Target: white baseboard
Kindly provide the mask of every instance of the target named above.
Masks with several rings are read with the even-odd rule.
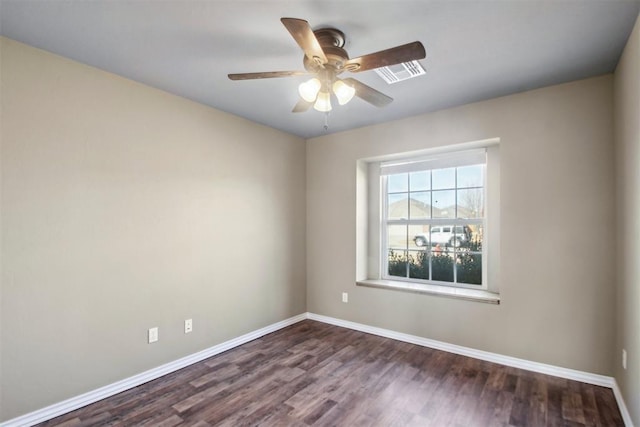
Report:
[[[606,387],[612,389],[626,427],[634,426],[615,378],[536,362],[470,348],[380,328],[312,313],[307,313],[307,318],[313,320],[397,340],[422,346],[432,348],[491,362],[522,369],[586,383]]]
[[[633,420],[632,422],[631,416],[626,406],[626,404],[622,396],[621,392],[617,383],[614,378],[614,383],[612,389],[618,405],[624,422],[626,427],[634,427]]]
[[[605,387],[613,388],[614,379],[611,377],[589,373],[526,360],[470,348],[384,329],[325,316],[309,313],[307,318],[330,324],[360,331],[401,341],[470,357],[504,365],[541,373]]]
[[[238,337],[204,350],[103,387],[16,418],[0,423],[0,427],[28,427],[46,421],[155,379],[231,349],[268,334],[306,319],[313,320],[422,346],[449,352],[504,365],[601,386],[612,389],[626,426],[633,427],[633,423],[616,381],[611,377],[540,363],[470,348],[371,326],[312,313],[303,313]]]
[[[16,418],[0,423],[0,427],[28,427],[51,419],[127,390],[216,355],[233,348],[306,319],[307,315],[303,313],[238,337],[193,354],[103,387],[66,400]]]

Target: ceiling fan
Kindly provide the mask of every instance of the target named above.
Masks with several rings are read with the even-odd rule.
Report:
[[[342,79],[337,76],[346,71],[355,73],[425,58],[426,54],[422,43],[417,41],[355,58],[350,59],[344,47],[345,41],[345,34],[336,28],[324,28],[313,31],[306,20],[293,18],[281,18],[281,21],[305,53],[303,61],[305,71],[281,71],[229,74],[230,80],[244,80],[308,75],[315,76],[299,86],[300,101],[293,108],[292,112],[305,112],[313,106],[316,110],[326,112],[331,111],[331,92],[335,95],[340,105],[344,105],[352,99],[354,95],[377,107],[383,107],[394,100],[390,97],[353,78]]]

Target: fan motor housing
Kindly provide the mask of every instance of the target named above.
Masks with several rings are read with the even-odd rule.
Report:
[[[337,75],[344,70],[344,63],[349,60],[348,54],[343,47],[345,43],[345,38],[344,33],[339,30],[332,28],[325,28],[313,31],[328,60],[327,64],[321,65],[310,59],[305,56],[303,62],[305,69],[311,72],[319,72],[323,67],[331,67]]]

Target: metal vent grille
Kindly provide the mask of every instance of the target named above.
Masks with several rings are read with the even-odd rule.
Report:
[[[374,70],[379,76],[389,84],[395,83],[425,74],[425,71],[417,60],[409,62],[398,64],[388,67],[382,67]]]

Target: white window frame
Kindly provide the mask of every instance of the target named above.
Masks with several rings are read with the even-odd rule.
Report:
[[[488,276],[487,251],[487,211],[486,207],[487,193],[487,157],[486,148],[482,148],[427,156],[413,157],[383,162],[380,165],[380,193],[381,209],[380,232],[380,277],[384,280],[398,281],[422,284],[481,290],[487,290]],[[483,244],[480,252],[482,261],[482,275],[481,284],[469,284],[457,282],[457,268],[453,267],[453,282],[440,281],[431,279],[410,278],[408,272],[405,277],[388,275],[389,250],[387,241],[388,227],[393,225],[404,225],[408,228],[412,225],[428,226],[429,230],[433,227],[450,225],[454,227],[469,225],[481,225],[483,230]],[[483,164],[483,181],[482,185],[484,217],[480,218],[457,218],[457,211],[453,218],[446,218],[412,219],[408,218],[398,219],[388,219],[388,205],[387,176],[394,174],[436,170],[477,164]],[[402,252],[409,256],[413,252],[418,254],[419,250],[411,251],[411,236],[407,229],[407,242],[406,249]],[[453,248],[454,261],[459,249]],[[430,245],[422,250],[431,252]],[[456,177],[455,187],[449,190],[456,190],[458,186]],[[408,191],[412,190],[408,186]],[[434,271],[430,268],[430,272]]]

